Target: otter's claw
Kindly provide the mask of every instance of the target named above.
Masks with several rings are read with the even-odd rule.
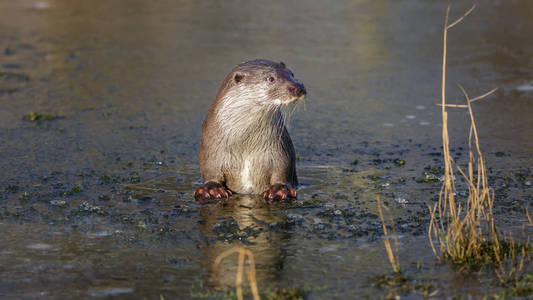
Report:
[[[262,191],[262,195],[266,201],[270,202],[272,201],[279,200],[284,201],[289,199],[294,200],[296,197],[296,190],[293,188],[287,185],[279,184],[274,184],[267,190],[263,192]]]
[[[202,200],[215,199],[219,200],[223,198],[229,198],[232,194],[232,192],[221,184],[217,182],[210,181],[197,188],[195,192],[195,198],[198,200]]]

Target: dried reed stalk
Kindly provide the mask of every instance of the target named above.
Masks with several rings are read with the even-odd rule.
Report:
[[[529,213],[528,208],[526,208],[526,214],[528,221],[531,226],[533,226],[533,221]]]
[[[385,237],[384,242],[385,247],[388,257],[390,263],[395,273],[400,274],[401,270],[400,268],[399,251],[398,237],[396,233],[394,222],[391,217],[391,221],[393,228],[395,247],[394,252],[393,252],[390,241],[390,237],[387,230],[384,216],[382,208],[383,206],[386,210],[390,210],[381,204],[380,198],[378,195],[377,199],[379,215],[381,220],[384,233]]]

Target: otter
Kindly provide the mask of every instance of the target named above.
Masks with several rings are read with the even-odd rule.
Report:
[[[260,194],[268,201],[295,199],[298,182],[295,167],[295,152],[293,144],[285,125],[286,117],[281,108],[287,105],[304,99],[306,92],[304,85],[296,80],[292,71],[287,68],[283,62],[279,63],[263,59],[256,59],[240,64],[229,73],[222,83],[214,102],[210,107],[203,123],[201,143],[199,153],[199,162],[203,183],[195,192],[195,198],[199,200],[216,199],[226,199],[234,193],[251,194]]]

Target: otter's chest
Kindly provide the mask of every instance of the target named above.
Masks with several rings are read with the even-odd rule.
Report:
[[[269,160],[265,155],[258,154],[260,155],[249,155],[244,157],[240,165],[240,170],[238,176],[238,180],[240,187],[241,193],[259,193],[263,191],[268,185],[270,177],[270,165]]]
[[[240,173],[240,182],[243,189],[247,192],[251,192],[251,189],[253,189],[254,183],[252,171],[253,170],[253,166],[252,159],[249,157],[243,161]]]

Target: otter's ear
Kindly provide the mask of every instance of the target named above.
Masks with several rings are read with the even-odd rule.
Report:
[[[236,73],[234,76],[234,80],[236,84],[237,82],[237,84],[241,82],[244,77],[244,74],[240,73]]]

